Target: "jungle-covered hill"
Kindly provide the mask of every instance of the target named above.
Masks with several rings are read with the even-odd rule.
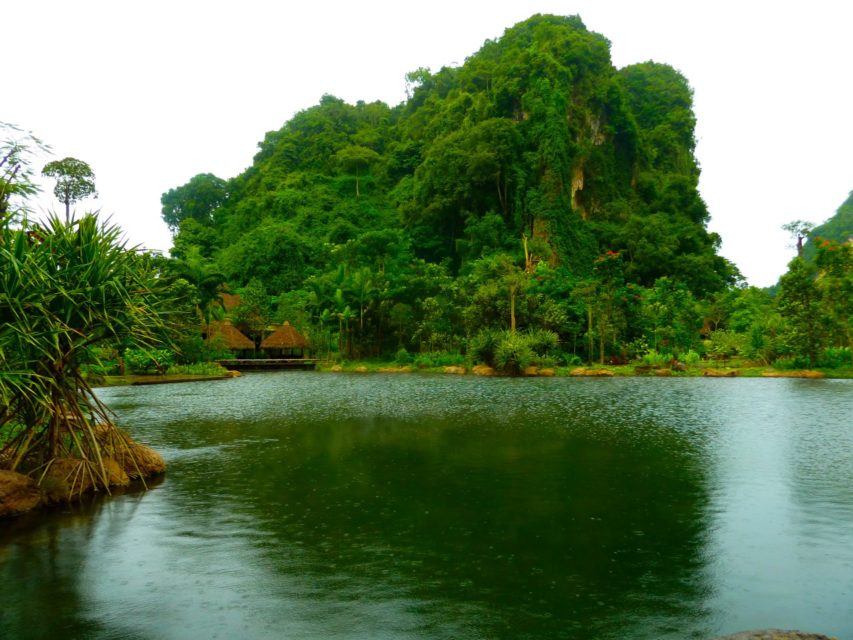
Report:
[[[381,102],[349,104],[329,94],[263,138],[250,169],[229,180],[203,173],[162,195],[162,215],[174,233],[174,258],[204,263],[225,275],[233,289],[251,284],[277,297],[291,320],[316,326],[339,325],[345,307],[358,327],[351,335],[363,353],[385,351],[396,345],[455,348],[457,339],[487,328],[521,327],[549,329],[565,340],[593,332],[592,298],[596,300],[597,336],[613,343],[639,335],[630,318],[625,288],[652,288],[664,278],[666,288],[700,299],[721,291],[738,279],[737,268],[717,254],[720,238],[706,229],[709,213],[699,193],[691,89],[685,77],[668,65],[647,61],[618,69],[611,62],[609,40],[585,28],[580,18],[536,15],[488,41],[460,66],[417,70],[407,75],[408,100],[392,108]]]

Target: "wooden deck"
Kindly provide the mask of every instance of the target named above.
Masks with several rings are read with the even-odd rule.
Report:
[[[242,371],[259,370],[278,370],[282,369],[313,370],[321,359],[313,358],[254,358],[250,359],[238,359],[218,360],[217,362],[226,369]]]

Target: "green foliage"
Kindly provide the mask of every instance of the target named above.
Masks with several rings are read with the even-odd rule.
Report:
[[[749,337],[745,334],[720,329],[712,332],[704,344],[706,353],[714,358],[726,359],[740,355],[745,355],[748,351]]]
[[[380,102],[350,104],[328,94],[264,137],[251,167],[228,182],[206,173],[162,195],[163,216],[175,235],[174,258],[182,267],[164,270],[187,280],[198,312],[209,322],[223,283],[278,295],[277,317],[302,325],[318,353],[354,358],[389,357],[404,350],[434,364],[433,353],[465,351],[472,362],[498,362],[515,372],[523,362],[548,362],[554,358],[618,363],[652,350],[677,356],[701,352],[706,338],[710,356],[740,355],[769,363],[779,355],[840,345],[850,337],[849,270],[828,254],[810,278],[815,294],[811,325],[792,300],[807,284],[789,279],[777,306],[768,292],[738,288],[738,269],[718,254],[720,238],[707,230],[708,210],[699,192],[692,90],[685,76],[668,65],[650,62],[614,69],[607,39],[588,30],[579,17],[536,15],[487,42],[459,67],[415,70],[407,76],[408,100],[393,109]],[[258,339],[268,315],[253,324],[243,309],[237,320]]]
[[[4,449],[14,468],[23,462],[37,466],[61,455],[75,454],[93,462],[100,459],[94,424],[112,425],[109,414],[92,393],[81,366],[92,358],[92,348],[123,343],[143,349],[155,349],[170,337],[168,321],[176,305],[166,295],[166,282],[161,279],[150,256],[142,255],[123,246],[119,228],[101,223],[95,215],[88,214],[75,221],[63,221],[52,215],[46,222],[15,229],[6,226],[0,229],[0,384],[0,404],[6,407],[0,414],[0,429],[10,424],[16,432]]]
[[[161,374],[165,374],[175,362],[175,353],[167,349],[139,349],[129,348],[124,351],[123,357],[126,367],[131,373],[138,374],[145,374],[153,371]]]
[[[675,359],[671,353],[660,353],[652,348],[642,356],[640,361],[642,365],[654,368],[664,368],[669,366]]]
[[[220,206],[224,204],[229,195],[227,182],[212,174],[200,174],[195,176],[185,185],[171,189],[162,195],[161,200],[162,207],[161,214],[164,221],[174,233],[185,221],[193,220],[204,225],[211,225],[214,220],[214,214]]]
[[[459,353],[437,352],[429,352],[427,353],[421,353],[416,355],[413,360],[414,365],[419,368],[432,368],[450,366],[460,366],[465,364],[465,357]]]
[[[815,269],[806,263],[803,258],[797,257],[789,265],[789,271],[780,280],[780,288],[778,298],[778,309],[787,322],[784,338],[788,347],[796,353],[804,355],[811,366],[815,366],[819,352],[823,349],[826,338],[825,316],[820,313],[822,293],[815,283]]]
[[[851,191],[844,203],[840,205],[835,214],[828,220],[812,229],[808,235],[808,240],[804,247],[804,257],[811,262],[816,258],[819,246],[825,241],[842,245],[853,238],[853,191]]]
[[[404,348],[400,348],[395,355],[395,363],[399,365],[406,365],[411,364],[414,360],[413,356]]]
[[[49,152],[49,147],[31,133],[25,131],[14,125],[0,121],[0,173],[0,225],[4,226],[21,218],[30,212],[27,199],[39,192],[32,167],[33,156],[38,151]]]
[[[848,346],[842,347],[830,347],[826,348],[819,358],[818,363],[819,367],[832,368],[840,368],[853,366],[853,350]]]
[[[496,346],[494,360],[494,366],[504,372],[516,375],[532,364],[536,355],[532,349],[530,336],[521,333],[505,332]]]
[[[227,373],[227,369],[215,362],[198,362],[199,363],[173,365],[169,369],[169,373],[173,375],[211,376],[217,376],[224,377]]]

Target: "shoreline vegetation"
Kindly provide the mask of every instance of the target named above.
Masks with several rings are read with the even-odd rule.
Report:
[[[382,373],[386,374],[465,375],[496,377],[706,377],[840,379],[853,379],[853,368],[780,369],[755,363],[743,362],[721,363],[717,362],[669,367],[651,367],[640,364],[602,365],[598,364],[586,365],[545,367],[531,366],[515,375],[505,373],[485,364],[432,366],[401,365],[393,361],[378,361],[356,360],[337,363],[329,361],[318,365],[315,371],[323,373]],[[229,371],[224,374],[199,375],[167,374],[113,375],[102,377],[94,387],[132,386],[223,380],[241,376],[239,371]]]
[[[529,366],[514,377],[745,377],[761,377],[853,379],[853,367],[831,369],[827,368],[786,370],[748,362],[714,363],[665,367],[650,367],[637,364],[607,365],[594,364],[588,365],[544,367]],[[400,365],[394,362],[382,361],[349,361],[337,364],[329,363],[318,366],[317,371],[345,373],[402,373],[468,375],[513,377],[486,365],[460,365],[419,367],[411,365]]]

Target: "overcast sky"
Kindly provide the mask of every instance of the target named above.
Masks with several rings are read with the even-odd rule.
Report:
[[[250,165],[258,140],[328,92],[349,102],[382,100],[393,106],[405,98],[404,74],[417,68],[460,64],[484,43],[533,13],[580,14],[588,28],[609,38],[616,67],[649,60],[668,63],[683,72],[694,88],[701,192],[711,211],[710,229],[723,236],[722,254],[736,263],[752,285],[774,284],[793,254],[781,225],[795,218],[821,222],[831,216],[853,188],[853,36],[853,4],[845,0],[780,1],[536,0],[345,2],[319,0],[298,2],[150,0],[146,2],[25,0],[5,3],[2,12],[3,77],[0,119],[31,131],[52,146],[56,160],[70,155],[87,161],[95,171],[99,200],[79,203],[78,209],[99,208],[123,227],[131,243],[167,251],[171,239],[160,217],[160,194],[203,172],[231,178]],[[61,210],[47,183],[39,208]]]

